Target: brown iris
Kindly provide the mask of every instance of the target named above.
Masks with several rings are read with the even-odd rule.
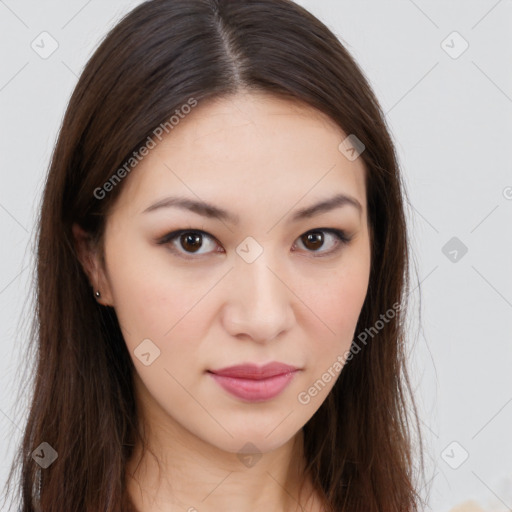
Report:
[[[324,241],[324,236],[322,232],[318,231],[314,231],[302,236],[301,239],[307,248],[313,250],[319,249],[323,245]],[[308,247],[308,243],[313,245],[313,247]]]
[[[190,252],[194,252],[200,249],[202,240],[202,235],[197,233],[185,233],[180,236],[180,243],[182,244],[183,248]]]

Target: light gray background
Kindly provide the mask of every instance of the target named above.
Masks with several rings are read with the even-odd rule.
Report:
[[[426,441],[428,472],[431,488],[428,510],[445,511],[470,498],[490,510],[512,510],[512,161],[512,0],[435,1],[419,0],[303,0],[299,3],[316,15],[336,33],[361,66],[381,102],[398,151],[410,198],[409,216],[414,252],[413,282],[412,311],[418,308],[421,293],[421,326],[415,313],[411,326],[411,368]],[[107,31],[139,1],[108,0],[0,0],[0,122],[2,130],[0,141],[0,351],[0,485],[5,479],[25,419],[14,412],[19,364],[23,365],[27,320],[32,310],[28,298],[32,279],[34,224],[48,163],[66,105],[81,69]],[[30,46],[44,30],[50,33],[60,46],[48,59],[41,58]],[[454,261],[442,249],[453,236],[467,247],[467,253]],[[455,59],[464,42],[451,33],[456,30],[470,47]],[[465,453],[470,456],[455,470]]]

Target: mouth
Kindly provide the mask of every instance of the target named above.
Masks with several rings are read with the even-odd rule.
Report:
[[[226,391],[232,395],[247,402],[260,402],[267,401],[279,395],[290,383],[294,377],[301,369],[281,363],[271,363],[260,367],[253,364],[245,364],[233,366],[217,370],[208,370],[208,374]]]

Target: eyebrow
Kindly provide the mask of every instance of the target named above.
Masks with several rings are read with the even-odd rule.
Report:
[[[235,225],[239,224],[240,217],[216,206],[203,201],[199,201],[183,197],[172,196],[163,199],[146,208],[142,213],[152,212],[159,209],[173,207],[191,211],[205,217],[217,219],[223,221],[229,222]],[[343,194],[337,194],[337,195],[296,211],[288,222],[295,222],[310,218],[337,208],[348,206],[355,207],[361,216],[363,208],[360,202],[353,197]]]

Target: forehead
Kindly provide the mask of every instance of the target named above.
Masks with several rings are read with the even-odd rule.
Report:
[[[140,212],[151,203],[171,194],[179,194],[215,203],[227,208],[230,204],[243,202],[249,205],[254,198],[259,198],[259,204],[278,204],[283,209],[300,201],[297,206],[305,206],[315,200],[337,192],[353,196],[365,207],[366,202],[364,176],[365,170],[362,159],[348,160],[337,148],[347,135],[332,119],[310,106],[260,93],[240,93],[233,96],[200,103],[186,115],[182,115],[177,124],[159,141],[155,139],[156,145],[131,172],[123,187],[118,207]]]

